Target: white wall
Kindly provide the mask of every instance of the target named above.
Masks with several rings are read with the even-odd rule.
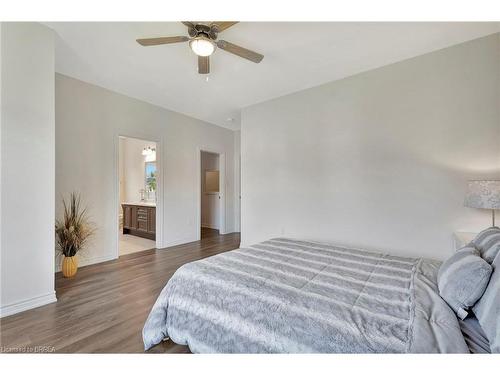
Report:
[[[55,301],[54,282],[54,162],[54,40],[53,31],[37,23],[1,23],[1,221],[1,310],[0,315],[4,316]]]
[[[159,150],[157,157],[161,165],[159,178],[164,184],[164,195],[158,197],[157,210],[162,209],[164,215],[156,220],[163,230],[164,238],[157,238],[162,247],[196,240],[199,235],[198,219],[199,185],[199,149],[210,149],[221,150],[227,155],[226,162],[226,232],[234,231],[234,201],[233,132],[114,92],[61,75],[56,74],[56,194],[56,213],[60,213],[61,206],[59,197],[75,190],[80,191],[84,200],[89,204],[90,214],[97,225],[98,231],[82,263],[92,263],[114,258],[117,254],[118,196],[118,184],[114,173],[118,166],[118,135],[151,140],[157,142]]]
[[[218,196],[219,198],[219,193],[209,193],[205,192],[205,171],[210,170],[219,170],[219,155],[207,152],[201,152],[201,226],[214,229],[219,229],[220,221],[220,207]]]
[[[500,178],[500,38],[497,34],[263,103],[244,109],[242,113],[242,246],[277,236],[309,238],[388,251],[404,255],[418,255],[441,259],[450,255],[452,232],[458,230],[476,231],[490,225],[490,213],[463,207],[466,179],[492,177]]]
[[[122,158],[123,159],[122,172],[123,195],[120,200],[122,202],[139,202],[141,197],[140,190],[145,188],[145,158],[142,154],[143,149],[146,147],[156,148],[156,143],[139,139],[131,138],[120,138],[123,149]]]

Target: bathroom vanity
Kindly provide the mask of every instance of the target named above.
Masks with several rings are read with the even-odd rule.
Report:
[[[156,236],[155,232],[156,228],[156,203],[140,202],[135,203],[122,203],[123,215],[123,234],[129,234],[153,240],[155,240]]]

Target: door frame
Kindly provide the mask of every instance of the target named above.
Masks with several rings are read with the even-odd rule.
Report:
[[[209,148],[211,147],[196,147],[196,163],[197,179],[196,177],[197,187],[195,190],[197,193],[197,215],[196,220],[197,234],[196,236],[197,240],[201,240],[201,196],[202,192],[201,187],[201,177],[202,173],[201,156],[201,152],[206,152],[219,155],[219,197],[220,195],[219,204],[219,234],[226,234],[226,167],[226,159],[224,150]]]
[[[119,238],[120,234],[119,217],[120,207],[119,164],[119,137],[132,138],[147,142],[156,142],[157,183],[156,202],[156,220],[155,237],[156,235],[155,245],[158,249],[163,247],[164,233],[163,234],[164,212],[163,208],[164,204],[164,182],[163,163],[162,163],[164,151],[163,142],[160,138],[149,134],[139,133],[118,132],[114,134],[114,164],[113,168],[114,194],[114,208],[113,212],[114,222],[114,233],[115,243],[114,248],[115,260],[120,256],[119,249]]]

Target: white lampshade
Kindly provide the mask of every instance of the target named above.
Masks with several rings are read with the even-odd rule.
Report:
[[[469,181],[464,203],[465,207],[490,209],[500,209],[500,180],[475,180]]]
[[[213,53],[215,49],[215,45],[214,44],[211,40],[207,38],[202,36],[198,36],[190,41],[189,43],[190,47],[195,54],[199,56],[209,56]]]

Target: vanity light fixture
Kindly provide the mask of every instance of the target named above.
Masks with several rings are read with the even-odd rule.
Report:
[[[143,149],[142,154],[144,156],[149,156],[155,153],[156,151],[156,149],[149,146]]]

